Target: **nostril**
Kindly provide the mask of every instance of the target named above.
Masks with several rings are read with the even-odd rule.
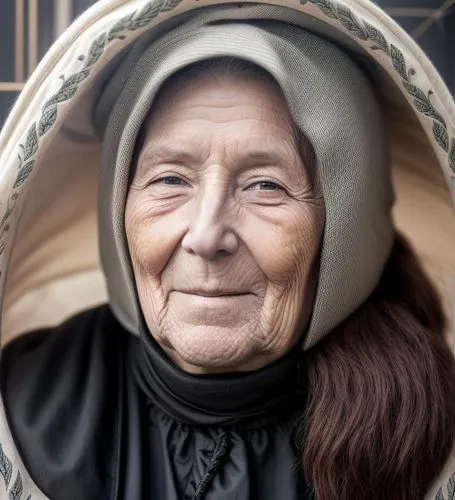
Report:
[[[222,249],[221,249],[217,251],[216,256],[220,258],[230,255],[231,253],[226,250]]]
[[[191,239],[191,235],[188,233],[186,233],[182,241],[182,247],[187,253],[194,254],[196,253],[193,247]]]

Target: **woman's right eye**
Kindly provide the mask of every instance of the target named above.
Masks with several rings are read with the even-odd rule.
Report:
[[[158,183],[166,185],[180,185],[185,184],[185,181],[184,181],[180,178],[176,176],[166,176],[155,180],[153,183]]]

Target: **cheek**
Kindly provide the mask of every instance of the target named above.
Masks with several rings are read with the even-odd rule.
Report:
[[[135,272],[140,272],[152,277],[158,276],[164,268],[182,239],[184,232],[183,218],[178,211],[159,216],[151,215],[147,209],[147,203],[143,202],[140,195],[129,195],[125,212],[125,227],[130,254]]]
[[[291,210],[273,222],[256,219],[250,226],[247,232],[247,244],[250,250],[259,266],[270,281],[281,288],[287,288],[293,284],[303,288],[311,271],[320,244],[323,228],[323,211],[314,207],[305,207],[298,210]]]

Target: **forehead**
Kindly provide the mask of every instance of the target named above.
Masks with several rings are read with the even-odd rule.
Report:
[[[163,88],[158,95],[144,124],[147,140],[154,138],[167,138],[169,134],[196,135],[202,127],[211,132],[235,129],[243,133],[256,134],[267,133],[277,136],[288,136],[295,128],[287,105],[279,87],[271,81],[255,78],[236,77],[235,79],[224,79],[208,76],[204,76],[196,79],[177,81]]]

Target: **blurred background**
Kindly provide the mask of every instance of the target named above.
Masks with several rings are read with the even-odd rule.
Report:
[[[96,1],[94,0],[1,0],[0,25],[0,128],[18,93],[23,88],[24,82],[34,69],[40,59],[54,40],[74,19]],[[378,5],[382,7],[413,36],[424,49],[438,68],[451,90],[455,95],[455,0],[377,0]]]

